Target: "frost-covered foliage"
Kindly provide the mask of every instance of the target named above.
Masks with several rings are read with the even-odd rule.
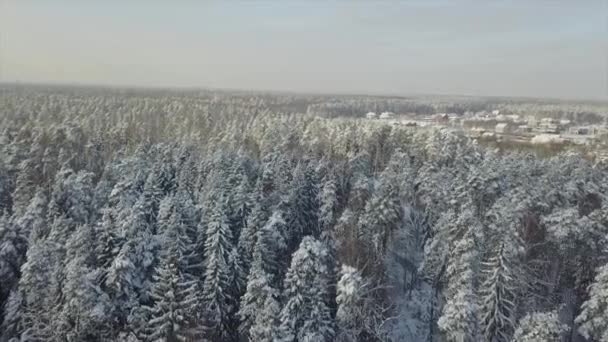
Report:
[[[350,266],[343,265],[340,274],[340,278],[337,284],[336,301],[338,308],[336,314],[336,321],[338,325],[338,333],[335,340],[342,341],[358,341],[363,340],[368,341],[383,340],[386,336],[386,331],[383,330],[383,325],[385,321],[383,314],[383,309],[380,304],[374,296],[376,291],[370,281],[365,279],[358,270]]]
[[[324,97],[213,92],[130,92],[27,87],[0,92],[0,342],[13,341],[437,341],[571,341],[608,340],[608,202],[608,173],[604,166],[572,153],[543,157],[524,152],[492,150],[447,130],[417,129],[370,120],[330,119],[315,115],[349,115],[372,104],[421,112],[452,107],[437,104],[423,108],[408,100],[341,99],[329,104]]]
[[[320,242],[307,235],[302,241],[299,248],[294,252],[291,264],[286,274],[283,295],[285,302],[279,318],[279,326],[276,340],[281,342],[302,341],[331,341],[335,333],[330,307],[326,301],[330,284],[329,270],[327,266],[327,248]]]
[[[580,325],[580,330],[585,337],[591,339],[599,341],[608,341],[608,266],[604,266],[599,269],[595,279],[589,290],[589,297],[582,305],[582,311],[575,321]]]
[[[536,312],[528,314],[521,319],[513,337],[513,342],[547,342],[558,341],[562,332],[564,332],[565,328],[559,321],[558,316],[556,312]]]

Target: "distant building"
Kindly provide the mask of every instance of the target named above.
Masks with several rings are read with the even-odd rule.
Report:
[[[537,127],[536,131],[541,133],[556,134],[560,132],[559,120],[551,118],[542,118],[537,126]]]
[[[367,119],[375,119],[377,118],[377,114],[374,112],[369,112],[365,115]]]
[[[589,135],[579,135],[573,134],[575,135],[563,135],[561,136],[564,141],[579,145],[586,145],[591,143],[591,136]]]
[[[555,125],[559,124],[559,120],[551,118],[549,118],[545,117],[540,120],[540,124],[543,125]]]
[[[485,111],[480,111],[475,113],[475,117],[482,118],[484,118],[488,116],[488,113]]]
[[[531,133],[533,131],[532,127],[531,127],[527,125],[521,125],[517,128],[516,132],[522,134],[527,133]]]
[[[507,122],[503,122],[505,123],[500,123],[496,124],[495,128],[495,132],[498,134],[503,134],[512,133],[513,129],[514,131],[514,126],[511,124]]]
[[[381,113],[379,118],[382,119],[390,119],[394,118],[395,114],[392,112],[387,112],[389,111]]]
[[[493,110],[492,113],[495,117],[496,116],[500,114],[500,110]]]
[[[593,133],[593,130],[589,127],[570,127],[568,131],[570,133],[568,134],[577,135],[589,135]]]

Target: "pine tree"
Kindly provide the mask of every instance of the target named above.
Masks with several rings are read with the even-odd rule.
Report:
[[[239,300],[244,293],[246,288],[246,276],[243,271],[242,264],[237,248],[233,247],[228,257],[229,277],[228,307],[230,308],[229,316],[235,318],[236,318],[239,307]],[[238,327],[238,321],[234,319],[232,323],[234,325],[230,328],[237,331]]]
[[[378,333],[384,320],[383,314],[380,309],[380,305],[376,302],[376,298],[370,295],[372,290],[369,281],[366,280],[357,269],[343,264],[340,273],[340,278],[337,284],[336,299],[338,307],[336,314],[337,330],[337,334],[336,338],[338,341],[351,342],[363,340],[368,341],[373,341],[380,340]]]
[[[113,208],[106,208],[102,210],[103,214],[101,219],[96,226],[96,234],[98,241],[96,245],[94,246],[99,264],[104,270],[108,268],[117,255],[122,241],[119,240],[117,229],[118,224],[115,219],[116,213]]]
[[[126,327],[130,315],[139,304],[139,294],[142,286],[140,277],[132,259],[134,251],[133,242],[129,241],[123,244],[107,270],[104,284],[110,296],[114,310],[112,319],[117,326],[117,330],[120,331]],[[141,331],[144,327],[138,326],[131,329],[137,331]]]
[[[246,291],[241,298],[239,314],[241,322],[239,328],[242,335],[248,337],[250,341],[273,341],[274,335],[277,325],[278,316],[280,309],[278,299],[278,291],[272,285],[271,277],[262,269],[261,264],[262,260],[257,257],[249,274]]]
[[[148,221],[147,208],[143,195],[128,212],[125,220],[119,228],[119,237],[131,245],[128,248],[128,254],[124,254],[123,257],[128,257],[136,271],[133,275],[136,287],[140,289],[142,294],[148,293],[153,274],[153,270],[157,262],[159,246],[158,240],[154,233],[153,228]],[[144,296],[143,301],[147,300]]]
[[[501,244],[497,255],[492,257],[486,265],[487,278],[481,286],[482,298],[481,311],[483,316],[481,320],[484,331],[484,335],[486,340],[494,342],[508,342],[515,328],[515,314],[516,304],[517,276],[514,272],[515,265],[514,254],[518,251],[505,246],[505,244]]]
[[[55,307],[59,295],[57,277],[57,269],[58,257],[53,243],[42,240],[34,240],[27,251],[26,261],[21,268],[22,275],[19,281],[18,289],[22,291],[21,322],[22,329],[21,334],[22,338],[28,336],[33,340],[49,340],[53,335],[52,324],[54,319]]]
[[[337,285],[337,296],[336,300],[338,305],[338,309],[336,315],[336,320],[338,324],[340,340],[349,341],[357,341],[359,334],[359,329],[363,328],[360,323],[361,317],[360,312],[363,300],[362,296],[363,288],[365,284],[361,275],[355,268],[343,264],[340,279]]]
[[[15,187],[12,198],[13,206],[13,210],[17,215],[21,215],[28,205],[35,193],[37,184],[38,178],[42,170],[40,169],[41,165],[40,161],[41,155],[37,155],[36,150],[40,147],[32,144],[28,158],[22,161],[19,165],[19,171],[16,178]]]
[[[4,214],[0,216],[0,279],[3,279],[0,283],[0,307],[2,307],[20,276],[20,269],[21,265],[24,261],[27,245],[27,237],[23,235],[20,226],[11,221],[8,215]]]
[[[110,315],[111,308],[109,298],[101,289],[99,285],[100,271],[97,267],[94,251],[94,229],[88,225],[78,226],[76,231],[67,242],[66,253],[65,280],[62,284],[62,293],[66,300],[57,320],[59,328],[53,333],[57,336],[68,341],[89,340],[95,340],[107,333],[106,329],[111,323],[106,321]]]
[[[46,221],[47,200],[42,190],[38,189],[32,200],[29,204],[22,216],[16,218],[16,224],[20,227],[21,233],[29,239],[27,240],[35,240],[47,236],[49,228]]]
[[[7,168],[4,163],[4,161],[0,161],[0,212],[10,212],[13,207],[12,191],[13,193],[13,181]]]
[[[237,244],[239,253],[242,259],[243,267],[245,273],[248,273],[250,266],[251,266],[257,233],[265,223],[269,215],[261,198],[261,196],[256,196],[256,200],[251,211],[251,212],[247,218],[246,223],[242,230]]]
[[[197,281],[188,274],[188,263],[187,258],[188,254],[183,239],[183,230],[178,222],[174,222],[172,226],[166,227],[164,242],[165,244],[162,259],[156,271],[150,297],[154,300],[154,304],[149,308],[149,320],[145,330],[147,341],[184,341],[188,338],[196,335],[197,317],[199,306]]]
[[[288,229],[287,235],[289,248],[293,250],[297,247],[302,237],[309,235],[318,236],[320,232],[318,224],[318,212],[319,208],[318,195],[318,186],[315,172],[311,166],[301,163],[294,171],[293,181],[291,183],[289,192],[289,213],[287,217]]]
[[[183,226],[183,230],[185,249],[183,250],[187,253],[188,267],[188,273],[197,278],[201,277],[203,273],[203,263],[204,227],[200,227],[201,216],[200,209],[194,203],[191,197],[184,191],[178,191],[173,198],[174,202],[175,214],[180,225]]]
[[[164,190],[162,186],[160,176],[154,171],[158,170],[153,169],[148,175],[145,182],[144,189],[142,193],[143,200],[143,204],[145,209],[146,216],[146,220],[148,224],[153,225],[156,223],[160,202],[165,195]]]
[[[372,197],[367,203],[362,217],[359,223],[358,237],[367,248],[368,255],[373,261],[377,265],[381,264],[385,256],[386,252],[391,236],[401,223],[402,215],[402,211],[397,189],[392,179],[386,177],[381,180],[379,187]],[[379,272],[383,272],[380,268]]]
[[[229,218],[234,237],[238,238],[246,225],[247,217],[251,209],[251,206],[249,192],[250,190],[249,181],[245,175],[239,173],[238,184],[236,184],[230,201],[230,216]]]
[[[76,224],[84,224],[90,222],[93,214],[93,174],[88,172],[81,171],[76,174],[73,170],[64,168],[57,174],[49,201],[48,214],[50,219],[62,216],[72,221]]]
[[[285,222],[280,211],[276,211],[265,226],[258,232],[253,254],[253,264],[248,276],[245,294],[241,298],[239,315],[241,319],[241,331],[243,335],[262,334],[256,338],[270,339],[273,325],[265,328],[261,326],[253,327],[257,324],[271,323],[278,318],[278,311],[274,310],[275,304],[278,305],[278,290],[283,266],[280,257],[287,247],[281,232],[284,231]],[[272,305],[268,308],[264,307],[267,302]],[[259,315],[267,315],[266,318],[259,317]]]
[[[230,340],[234,338],[234,332],[229,329],[233,326],[234,318],[229,315],[234,309],[229,305],[235,302],[234,298],[230,298],[230,273],[231,271],[229,263],[230,254],[233,249],[231,231],[229,225],[224,203],[221,197],[211,214],[211,216],[208,220],[207,235],[205,243],[205,274],[202,291],[202,299],[205,303],[203,315],[203,319],[206,337],[211,339],[226,340]]]
[[[462,342],[479,340],[477,292],[476,284],[479,264],[478,239],[475,233],[479,228],[470,207],[460,214],[455,222],[446,222],[448,225],[442,229],[448,230],[450,251],[445,274],[447,281],[447,288],[445,292],[446,300],[440,317],[437,323],[447,341]]]
[[[336,213],[338,208],[337,187],[334,179],[335,178],[331,177],[324,182],[322,189],[319,194],[319,200],[320,204],[319,213],[319,221],[320,229],[323,233],[327,233],[333,226],[337,220]]]
[[[332,341],[335,331],[330,309],[326,302],[329,284],[329,271],[324,263],[327,255],[327,250],[322,243],[311,237],[305,237],[292,258],[291,264],[285,278],[285,287],[283,295],[286,301],[280,315],[280,324],[276,341],[286,342],[293,341]]]
[[[279,287],[282,280],[284,270],[286,263],[284,258],[287,254],[287,240],[285,236],[287,228],[283,213],[279,208],[272,215],[264,226],[257,233],[256,243],[253,254],[254,263],[258,262],[260,267],[268,274],[273,285]]]

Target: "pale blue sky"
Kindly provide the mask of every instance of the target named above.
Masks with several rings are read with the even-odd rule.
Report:
[[[0,80],[9,81],[158,86],[182,86],[348,93],[399,94],[432,93],[447,94],[537,96],[608,99],[608,0],[556,0],[350,1],[167,1],[67,1],[0,0]]]

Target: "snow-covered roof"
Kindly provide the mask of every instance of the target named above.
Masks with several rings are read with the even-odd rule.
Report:
[[[540,134],[538,135],[537,135],[531,139],[531,142],[535,144],[552,143],[562,143],[563,139],[557,134]]]

